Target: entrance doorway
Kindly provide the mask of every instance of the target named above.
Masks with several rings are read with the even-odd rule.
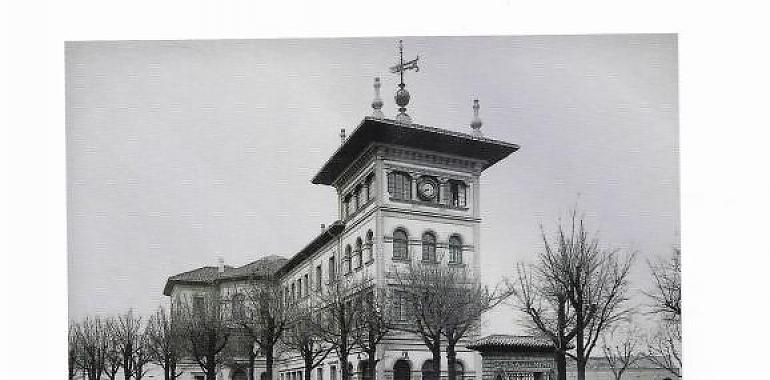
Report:
[[[400,359],[395,362],[393,370],[394,372],[394,380],[410,380],[411,366],[408,360]]]

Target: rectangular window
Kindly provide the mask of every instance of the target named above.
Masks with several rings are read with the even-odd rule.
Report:
[[[193,311],[194,315],[200,316],[203,315],[205,305],[205,301],[203,296],[194,296],[193,299]]]
[[[308,296],[309,294],[309,274],[305,274],[304,277],[304,292],[305,296]]]
[[[203,375],[194,375],[194,380],[205,380],[205,376]]]
[[[331,365],[330,368],[330,380],[337,380],[337,374],[336,367],[335,365]]]
[[[335,258],[330,256],[329,261],[329,271],[328,269],[329,277],[329,283],[333,283],[336,278],[336,269]]]
[[[292,300],[295,300],[296,298],[296,288],[295,283],[292,283],[291,286],[291,296]]]
[[[411,191],[411,178],[408,174],[400,172],[392,172],[388,174],[388,190],[391,195],[394,199],[406,200],[410,200],[412,198]]]
[[[322,269],[321,265],[318,265],[316,268],[316,274],[315,272],[316,280],[316,291],[320,291],[322,288]]]
[[[451,181],[450,184],[450,197],[451,205],[455,207],[466,207],[466,186],[464,183],[457,181]]]
[[[316,373],[317,371],[316,380],[323,380],[323,369],[322,367],[318,367]]]

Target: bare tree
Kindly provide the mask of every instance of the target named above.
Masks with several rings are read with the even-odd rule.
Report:
[[[72,380],[76,377],[78,369],[82,369],[79,363],[81,352],[80,346],[78,340],[78,324],[70,320],[68,327],[68,379]]]
[[[648,263],[653,277],[653,289],[645,293],[651,300],[650,311],[659,318],[658,326],[647,342],[647,358],[664,368],[677,377],[682,377],[681,346],[681,252],[679,248],[674,248],[671,257],[667,260],[661,259]]]
[[[305,380],[310,380],[312,375],[312,370],[320,365],[323,361],[333,349],[331,345],[325,344],[316,328],[316,324],[314,320],[317,311],[313,305],[306,300],[300,306],[296,308],[296,314],[290,326],[283,334],[282,341],[285,347],[299,353],[303,360],[304,368],[304,376]]]
[[[116,320],[113,318],[108,318],[104,320],[106,328],[105,330],[107,342],[105,356],[105,363],[104,374],[111,380],[115,380],[119,372],[123,365],[123,358],[121,350],[120,340],[117,334]]]
[[[441,275],[446,271],[441,267],[433,264],[411,263],[406,269],[394,271],[397,287],[395,296],[399,301],[399,306],[402,310],[402,319],[414,320],[414,323],[398,323],[394,325],[396,329],[417,334],[432,354],[432,375],[435,380],[440,377],[441,369],[441,342],[450,311],[450,302],[444,290],[454,287],[454,279],[450,276]]]
[[[282,289],[278,280],[270,276],[266,277],[256,277],[251,279],[245,293],[244,316],[235,321],[242,327],[249,338],[259,346],[259,350],[265,355],[265,360],[267,379],[273,379],[273,371],[275,355],[275,347],[284,332],[290,324],[294,314],[294,305],[283,297]],[[257,353],[256,349],[247,351],[249,362],[249,380],[254,380],[254,364]]]
[[[132,360],[133,375],[136,380],[142,380],[149,370],[149,364],[153,361],[152,352],[149,342],[149,337],[144,329],[140,333]]]
[[[355,337],[354,339],[356,343],[367,356],[367,364],[365,368],[365,380],[375,380],[376,376],[376,368],[378,361],[376,354],[377,348],[381,341],[388,335],[392,328],[396,317],[394,313],[393,297],[388,288],[380,287],[367,292],[363,297],[358,297],[358,318],[356,322]]]
[[[653,335],[647,341],[647,351],[645,355],[648,359],[665,369],[675,376],[681,378],[682,374],[681,370],[682,366],[681,349],[681,323],[662,322],[657,328]]]
[[[87,317],[75,326],[75,334],[76,348],[78,352],[75,356],[79,368],[82,368],[88,380],[99,380],[105,369],[105,356],[108,348],[107,331],[108,327],[102,318],[98,317]]]
[[[517,267],[518,278],[510,283],[516,297],[516,307],[528,317],[529,325],[527,326],[534,334],[544,336],[550,339],[554,345],[557,376],[559,380],[566,380],[566,356],[577,331],[574,325],[574,316],[568,305],[567,289],[551,276],[547,276],[536,267],[529,266],[519,263]]]
[[[538,256],[538,260],[530,279],[519,279],[517,293],[523,293],[517,298],[521,301],[520,308],[530,317],[533,324],[553,340],[557,347],[557,363],[560,379],[564,378],[561,354],[574,336],[574,353],[564,352],[576,360],[578,380],[585,380],[585,367],[592,351],[605,331],[628,315],[628,275],[636,254],[623,255],[617,250],[600,249],[598,240],[587,232],[582,218],[577,218],[577,211],[572,211],[570,224],[565,226],[560,223],[554,240],[550,241],[541,226],[544,249]],[[548,314],[556,316],[556,329],[551,318]],[[540,307],[551,309],[541,314]],[[519,267],[520,278],[524,271]]]
[[[118,349],[121,355],[123,372],[125,380],[129,380],[134,374],[134,356],[139,344],[141,333],[142,335],[142,322],[141,317],[135,316],[132,310],[128,310],[127,312],[118,316],[113,325],[113,328]]]
[[[498,286],[492,289],[480,282],[479,278],[465,267],[443,267],[439,270],[431,273],[447,277],[449,280],[440,280],[436,283],[451,285],[446,288],[437,290],[444,294],[444,298],[448,303],[447,312],[442,333],[447,341],[446,348],[448,380],[456,380],[456,345],[462,339],[479,331],[482,314],[498,305],[512,294],[512,289]]]
[[[177,373],[177,366],[185,351],[183,333],[182,335],[181,321],[168,314],[165,308],[160,307],[155,314],[151,316],[148,322],[146,331],[148,348],[154,362],[158,364],[164,371],[164,380],[174,380],[183,374],[181,372]]]
[[[356,326],[359,310],[354,307],[355,299],[361,296],[370,289],[372,284],[367,281],[355,281],[352,276],[335,279],[328,287],[326,291],[316,292],[314,302],[317,313],[317,318],[313,318],[314,329],[322,340],[331,346],[336,352],[341,368],[343,380],[349,380],[350,374],[348,356],[355,345]]]
[[[602,350],[607,361],[613,373],[615,380],[621,380],[625,371],[639,361],[643,357],[640,351],[640,331],[629,324],[628,326],[621,330],[617,328],[610,330],[609,336],[605,335],[602,339]]]
[[[182,322],[183,334],[187,342],[191,356],[205,374],[207,380],[216,380],[216,374],[225,358],[223,351],[226,347],[232,331],[229,322],[223,312],[221,297],[217,291],[210,291],[204,296],[190,300],[179,300],[175,306],[175,317],[179,316]],[[177,309],[180,314],[176,314]]]

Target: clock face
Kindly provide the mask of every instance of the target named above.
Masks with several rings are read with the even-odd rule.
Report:
[[[437,194],[437,187],[434,181],[428,180],[423,180],[419,185],[419,193],[421,197],[427,200],[434,199]]]

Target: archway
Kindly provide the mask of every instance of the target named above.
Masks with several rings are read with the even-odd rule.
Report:
[[[394,365],[393,369],[394,375],[394,380],[410,380],[411,366],[408,360],[403,359],[399,359]]]
[[[438,377],[434,370],[433,361],[434,360],[429,359],[424,362],[421,368],[422,380],[438,380]]]
[[[358,372],[360,375],[360,379],[363,380],[372,380],[372,379],[369,373],[369,361],[367,360],[362,360],[358,362]]]

